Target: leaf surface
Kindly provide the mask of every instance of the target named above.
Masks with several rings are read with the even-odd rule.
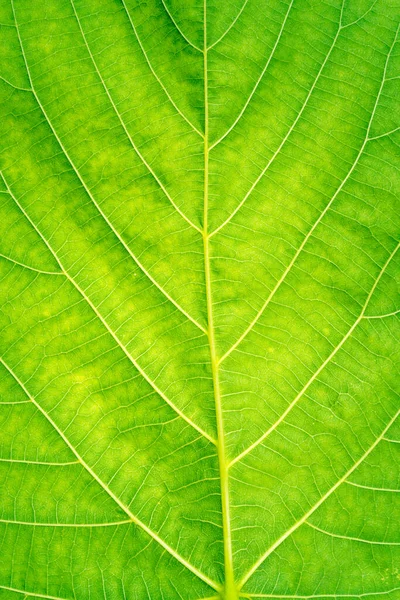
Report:
[[[2,131],[0,146],[0,486],[0,600],[236,600],[240,598],[397,600],[400,596],[400,433],[399,406],[400,268],[399,155],[400,133],[400,5],[398,0],[60,0],[44,3],[21,0],[0,2],[0,108]]]

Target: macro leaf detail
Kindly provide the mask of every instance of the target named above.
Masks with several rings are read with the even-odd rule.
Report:
[[[25,0],[0,1],[1,68],[0,225],[0,486],[0,600],[238,600],[255,598],[399,600],[400,596],[400,407],[399,403],[400,271],[399,153],[400,133],[400,2],[396,0],[53,0],[43,4]]]

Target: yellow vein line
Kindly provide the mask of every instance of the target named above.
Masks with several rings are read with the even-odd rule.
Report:
[[[342,535],[330,532],[318,527],[306,520],[304,523],[311,528],[323,534],[328,536],[345,540],[375,545],[394,546],[400,546],[400,542],[389,542],[369,540],[350,536]]]
[[[74,465],[79,464],[79,461],[56,462],[41,461],[37,461],[18,459],[4,458],[0,458],[0,462],[9,463],[25,464],[32,465],[55,466],[59,467]],[[31,403],[28,399],[25,403]]]
[[[205,332],[204,328],[196,321],[163,289],[144,267],[144,266],[133,253],[123,239],[96,201],[92,193],[84,181],[75,164],[72,160],[52,124],[38,96],[34,87],[26,57],[24,51],[22,41],[17,23],[14,7],[13,0],[11,0],[12,7],[14,12],[14,17],[20,45],[28,76],[32,87],[32,91],[39,107],[49,126],[59,145],[83,187],[99,213],[129,254],[142,271],[149,279],[175,307],[200,329]],[[192,224],[195,229],[201,230]],[[108,91],[105,87],[106,93]],[[164,190],[168,197],[166,190]]]
[[[161,0],[163,6],[168,16],[175,27],[176,29],[185,41],[196,50],[202,54],[203,50],[190,41],[186,36],[178,25],[171,12],[166,4],[164,0]]]
[[[217,426],[217,444],[220,478],[224,555],[224,597],[228,600],[234,600],[238,597],[234,579],[231,530],[229,490],[229,479],[226,455],[223,415],[219,379],[219,371],[213,318],[212,284],[210,260],[210,248],[208,230],[208,198],[209,176],[209,138],[208,73],[207,26],[207,0],[204,0],[204,94],[205,120],[204,157],[204,215],[203,219],[204,259],[208,323],[208,332],[212,370],[215,407]]]
[[[371,141],[379,139],[385,137],[389,136],[394,133],[400,130],[400,126],[393,129],[379,135],[374,136],[369,138],[370,140]]]
[[[330,488],[311,509],[278,539],[256,562],[249,570],[239,583],[241,589],[265,560],[290,536],[320,507],[331,494],[335,492],[338,488],[360,465],[379,443],[400,414],[400,410],[398,410],[374,442],[353,466],[346,472],[344,476],[337,481],[335,485]]]
[[[36,597],[51,600],[68,600],[66,599],[50,595],[46,595],[36,592],[30,592],[16,588],[2,585],[0,585],[0,589],[1,589],[17,593],[24,594],[26,598],[27,597]]]
[[[372,11],[376,4],[378,0],[374,0],[372,4],[360,17],[353,21],[347,24],[342,26],[343,29],[350,27],[360,22],[361,21]]]
[[[176,110],[181,116],[198,135],[202,138],[204,138],[203,133],[195,127],[192,123],[179,108],[169,93],[167,89],[153,67],[148,57],[144,47],[138,34],[130,14],[127,8],[125,0],[121,0],[122,3],[134,33],[140,47],[147,63],[153,75]]]
[[[229,467],[240,461],[260,444],[280,425],[295,406],[307,390],[317,378],[349,338],[362,319],[372,296],[377,286],[387,267],[399,249],[400,247],[400,242],[399,242],[386,261],[374,283],[368,295],[360,314],[352,326],[327,358],[315,372],[280,417],[264,434],[234,459],[230,463]]]
[[[0,402],[0,406],[7,405],[12,405],[10,406],[24,404],[29,403],[28,399],[27,401],[2,401]]]
[[[372,491],[382,492],[393,493],[400,493],[400,489],[385,488],[366,485],[356,483],[348,480],[348,481],[344,482],[347,484],[355,487]],[[384,437],[382,441],[386,440],[385,439]]]
[[[92,477],[115,502],[128,516],[131,520],[145,532],[179,562],[194,574],[214,589],[219,590],[219,585],[200,571],[179,554],[143,522],[134,515],[131,511],[108,486],[92,469],[78,452],[61,429],[57,425],[50,416],[28,391],[23,383],[14,372],[1,357],[0,361],[14,378],[34,405],[51,425],[60,436],[82,465]]]
[[[367,127],[365,138],[355,159],[345,177],[341,182],[331,199],[328,203],[303,240],[281,277],[277,282],[268,297],[251,322],[238,339],[221,358],[220,363],[224,360],[235,350],[256,324],[270,302],[290,272],[299,255],[300,255],[311,236],[332,205],[339,194],[351,176],[359,161],[369,140],[369,134],[386,78],[387,69],[390,57],[396,41],[399,28],[398,28],[392,45],[386,59],[381,83],[372,111]]]
[[[381,319],[389,317],[394,316],[400,313],[400,309],[389,313],[388,313],[380,315],[364,315],[363,319]]]
[[[369,597],[389,594],[396,591],[400,590],[400,588],[394,588],[389,590],[376,592],[367,592],[359,594],[331,594],[303,595],[289,595],[267,594],[248,594],[244,593],[240,594],[240,597],[247,598],[273,598],[279,600],[291,599],[296,600],[311,600],[315,598],[332,598],[336,599],[343,598],[352,598],[350,599]]]
[[[255,85],[242,109],[239,114],[235,120],[225,133],[216,141],[211,145],[209,149],[211,150],[217,146],[223,139],[229,135],[229,134],[235,127],[243,115],[252,99],[275,53],[277,47],[282,36],[288,17],[293,5],[294,1],[295,0],[291,0],[281,26],[279,33],[267,62],[262,71]],[[223,225],[210,234],[214,235]],[[232,218],[233,214],[228,219]],[[256,179],[256,184],[258,181]]]
[[[5,255],[0,253],[0,257],[10,262],[29,270],[36,272],[40,274],[53,275],[64,275],[64,273],[62,272],[52,272],[38,269],[25,264],[15,260]]]
[[[242,6],[237,15],[233,21],[225,31],[214,43],[210,45],[207,49],[210,50],[215,47],[218,43],[222,41],[222,40],[229,32],[236,23],[240,17],[244,10],[249,0],[245,0]]]
[[[32,91],[30,88],[23,88],[15,85],[9,81],[5,78],[1,76],[0,75],[0,80],[1,80],[11,87],[19,91],[33,92]]]
[[[84,528],[109,527],[135,523],[132,519],[113,522],[99,523],[51,523],[19,521],[15,520],[0,519],[0,523],[6,524],[27,526],[36,527],[45,527],[78,528]]]
[[[0,173],[11,196],[23,214],[44,242],[54,257],[66,277],[87,303],[127,357],[137,370],[147,382],[168,405],[183,419],[192,427],[213,444],[216,445],[216,441],[205,431],[187,416],[173,403],[147,374],[133,357],[126,346],[119,338],[100,313],[97,308],[69,273],[66,271],[56,253],[43,235],[13,194],[8,184],[4,178],[4,174]]]

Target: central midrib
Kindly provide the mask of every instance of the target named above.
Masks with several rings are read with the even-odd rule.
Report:
[[[213,383],[217,429],[217,448],[219,465],[223,532],[224,564],[224,579],[223,596],[224,600],[238,600],[238,593],[234,579],[232,549],[229,494],[228,479],[228,462],[226,456],[223,416],[219,379],[219,360],[216,349],[213,315],[212,293],[208,223],[208,196],[209,164],[209,125],[208,102],[208,61],[207,34],[207,0],[204,0],[204,111],[205,115],[204,124],[204,204],[203,227],[204,259],[207,309],[208,333]]]

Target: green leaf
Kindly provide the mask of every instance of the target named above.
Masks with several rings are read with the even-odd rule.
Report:
[[[399,416],[400,328],[400,152],[400,0],[26,0],[3,0],[0,4],[0,113],[1,119],[0,178],[0,600],[237,600],[245,598],[400,599],[400,422]]]

